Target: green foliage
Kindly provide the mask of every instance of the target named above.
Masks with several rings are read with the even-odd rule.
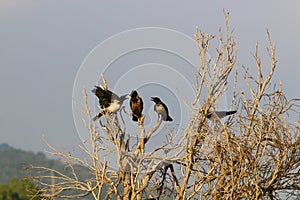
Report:
[[[24,179],[18,180],[14,178],[7,184],[4,184],[0,185],[0,199],[3,200],[30,200],[36,200],[41,199],[40,194],[37,187],[27,179]]]

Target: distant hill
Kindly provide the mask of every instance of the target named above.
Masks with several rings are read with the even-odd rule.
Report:
[[[0,144],[0,183],[3,184],[9,183],[12,178],[20,179],[25,177],[28,175],[24,168],[29,165],[48,167],[61,171],[65,171],[66,169],[65,165],[61,161],[47,158],[45,154],[41,152],[36,153],[25,151],[18,149],[16,149],[5,143]],[[85,168],[77,165],[76,170],[80,176],[85,178],[89,176],[89,171]]]
[[[14,148],[10,146],[10,145],[6,143],[2,143],[1,145],[0,143],[0,151],[3,150],[10,150],[14,149]]]

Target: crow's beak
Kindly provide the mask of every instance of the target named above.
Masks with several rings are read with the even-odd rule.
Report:
[[[134,89],[129,96],[131,97],[133,95],[134,91]]]
[[[153,97],[152,96],[150,100],[154,102],[155,102],[155,98]]]

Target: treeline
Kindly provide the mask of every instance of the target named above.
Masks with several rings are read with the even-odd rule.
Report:
[[[34,195],[38,194],[38,187],[31,182],[30,177],[37,176],[36,172],[31,170],[29,166],[40,166],[55,169],[58,171],[65,173],[71,173],[70,168],[67,167],[66,163],[59,160],[51,159],[47,158],[45,154],[41,152],[35,153],[16,149],[5,143],[0,144],[0,199],[11,199],[16,200],[20,199],[24,200],[29,199],[40,199],[39,197],[33,198]],[[85,168],[78,165],[74,165],[74,168],[79,176],[79,178],[86,178],[90,176],[89,171]]]
[[[69,170],[64,163],[59,160],[51,159],[47,158],[45,154],[41,152],[36,153],[20,150],[21,149],[16,149],[5,143],[0,145],[0,184],[6,184],[10,182],[12,178],[19,180],[34,174],[36,172],[28,170],[31,165],[36,166],[40,166],[52,168],[65,173],[65,172]],[[74,165],[77,172],[81,177],[85,178],[90,175],[88,171],[83,167]]]

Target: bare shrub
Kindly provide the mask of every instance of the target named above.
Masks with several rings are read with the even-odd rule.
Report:
[[[46,197],[76,198],[90,195],[95,199],[151,199],[264,199],[299,198],[300,184],[300,161],[299,112],[298,99],[287,99],[282,88],[282,83],[276,84],[271,83],[276,67],[277,61],[275,54],[276,47],[267,31],[267,38],[269,45],[267,49],[268,62],[263,62],[259,55],[258,42],[253,56],[256,64],[256,74],[246,67],[239,71],[237,65],[237,44],[228,27],[229,15],[225,13],[226,23],[226,29],[224,34],[220,28],[219,35],[209,35],[196,29],[195,40],[199,50],[200,64],[194,86],[196,93],[194,102],[189,102],[193,112],[187,128],[182,132],[170,130],[166,133],[169,141],[150,152],[145,153],[145,149],[154,132],[158,129],[162,121],[158,120],[155,126],[146,131],[143,123],[139,125],[140,133],[139,138],[134,145],[129,147],[129,139],[126,135],[126,125],[120,117],[114,115],[105,117],[105,125],[101,125],[102,131],[97,130],[97,125],[93,122],[89,106],[85,101],[82,106],[87,118],[85,124],[90,134],[89,140],[90,149],[80,146],[88,158],[81,159],[57,150],[47,143],[53,154],[65,159],[67,166],[72,170],[72,174],[68,175],[49,168],[33,166],[33,170],[39,170],[42,175],[33,177],[34,181],[39,184]],[[225,122],[219,119],[207,120],[207,113],[217,109],[217,102],[225,92],[231,93],[232,99],[231,107],[238,110],[237,114],[228,118]],[[104,131],[109,141],[117,150],[119,162],[117,169],[112,169],[99,156],[102,149],[99,139]],[[85,167],[90,171],[91,177],[80,181],[73,166],[75,163]],[[208,53],[213,42],[217,43],[216,58],[210,57]],[[162,157],[155,156],[158,150],[172,151],[176,153]],[[179,135],[183,136],[177,143],[172,139]],[[230,79],[233,86],[232,90],[228,89]],[[84,98],[88,99],[88,94],[84,90]],[[245,89],[237,87],[240,85],[246,85]],[[106,81],[103,77],[103,81],[106,86]],[[74,191],[71,194],[65,191]]]

